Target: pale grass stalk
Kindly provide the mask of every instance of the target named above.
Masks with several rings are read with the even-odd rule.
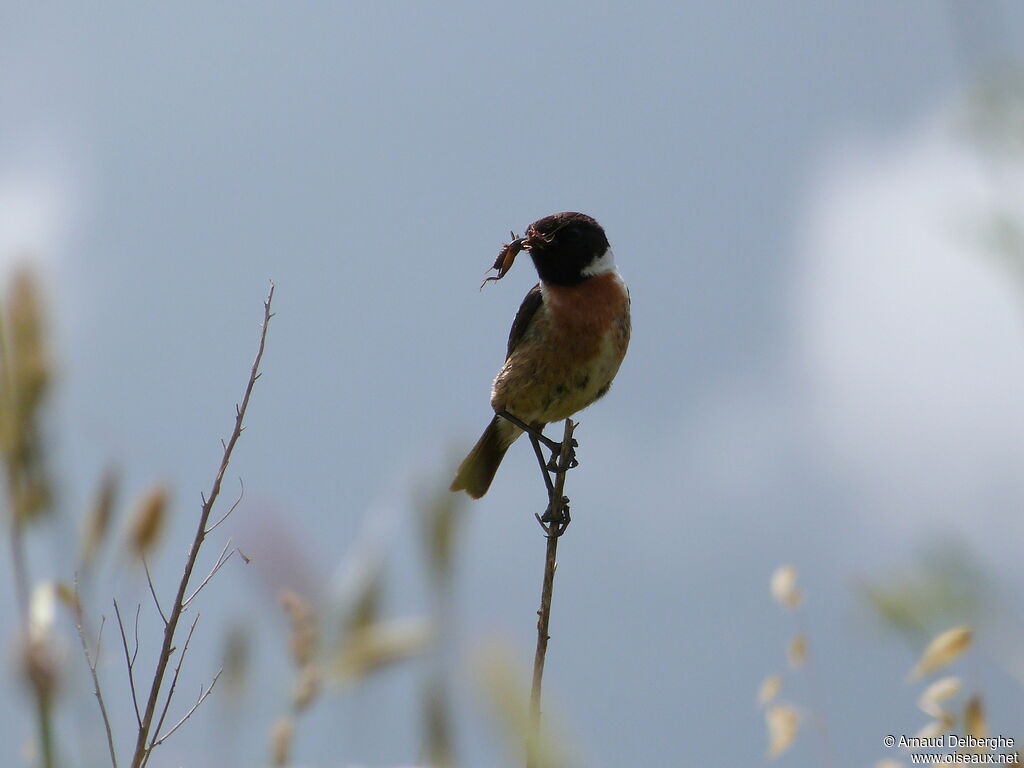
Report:
[[[111,724],[106,708],[98,675],[97,668],[101,647],[102,634],[105,623],[105,616],[101,618],[100,628],[97,634],[95,659],[90,652],[86,636],[84,611],[82,610],[78,586],[78,578],[76,574],[75,580],[74,603],[76,622],[76,628],[80,639],[82,650],[86,660],[93,683],[93,693],[97,700],[105,730],[110,757],[113,768],[118,767]]]

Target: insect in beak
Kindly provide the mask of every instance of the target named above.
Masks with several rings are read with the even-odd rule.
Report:
[[[513,265],[516,255],[521,251],[527,248],[527,238],[518,236],[513,232],[509,232],[512,238],[511,242],[504,244],[495,261],[491,269],[497,270],[497,275],[486,277],[481,285],[481,289],[487,282],[499,280],[504,277]]]

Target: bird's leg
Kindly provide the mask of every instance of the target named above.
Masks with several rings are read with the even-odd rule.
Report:
[[[528,433],[529,438],[533,447],[540,468],[542,473],[547,490],[549,499],[549,505],[554,493],[554,489],[548,468],[543,457],[542,450],[538,439],[533,433]]]
[[[534,515],[547,536],[559,537],[564,533],[571,519],[569,511],[569,498],[563,495],[558,504],[555,503],[554,495],[555,491],[549,472],[548,466],[544,460],[539,440],[532,434],[528,434],[542,472],[548,494],[548,505],[543,516]]]
[[[526,423],[510,413],[506,410],[496,412],[497,415],[505,419],[519,428],[546,446],[549,450],[556,451],[560,451],[561,447],[561,443],[556,442],[545,436],[541,430]]]
[[[579,463],[576,458],[574,449],[578,446],[577,440],[573,439],[568,452],[566,466],[562,466],[559,460],[562,448],[562,444],[544,436],[542,431],[524,422],[505,410],[496,412],[498,416],[504,418],[527,433],[534,439],[544,444],[552,453],[551,459],[545,465],[546,469],[552,472],[566,471],[576,467]]]

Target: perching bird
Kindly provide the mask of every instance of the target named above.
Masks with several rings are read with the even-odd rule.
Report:
[[[606,394],[625,356],[631,332],[629,292],[617,269],[605,232],[595,219],[576,211],[550,215],[531,224],[525,236],[505,246],[495,266],[501,279],[520,250],[528,250],[541,281],[527,293],[514,319],[508,341],[506,359],[493,384],[490,402],[496,414],[457,472],[451,491],[465,490],[473,499],[485,495],[508,448],[524,431],[502,415],[506,413],[539,433],[547,423],[566,419]]]

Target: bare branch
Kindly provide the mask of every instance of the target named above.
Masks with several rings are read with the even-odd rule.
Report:
[[[206,585],[216,574],[231,557],[234,553],[234,550],[227,552],[231,544],[231,539],[229,539],[222,550],[215,564],[209,573],[190,596],[183,602],[183,609],[186,609],[192,601]]]
[[[161,606],[155,590],[145,557],[143,555],[142,559],[150,592],[153,598],[155,604],[162,619],[165,627],[167,623],[167,619]]]
[[[196,597],[217,573],[231,557],[234,553],[234,549],[229,552],[226,549],[231,546],[231,541],[229,538],[217,557],[217,561],[206,575],[206,579],[203,580],[193,593],[188,596],[183,603],[182,608],[187,608],[189,603],[197,598]]]
[[[113,768],[117,768],[117,762],[110,720],[106,709],[96,668],[99,659],[103,629],[105,625],[105,616],[102,617],[96,643],[96,655],[94,660],[90,653],[86,639],[84,627],[85,620],[78,590],[78,578],[76,573],[75,580],[76,627],[80,640],[82,649],[92,678],[94,689],[94,694],[97,700],[105,729],[110,757]]]
[[[202,684],[200,688],[200,694],[196,702],[185,714],[181,719],[162,736],[155,741],[153,747],[160,745],[183,725],[202,704],[205,700],[212,692],[223,671],[223,667],[221,667],[211,682],[210,687],[204,691]]]
[[[207,535],[223,523],[234,511],[243,499],[245,491],[243,482],[241,477],[239,477],[240,489],[239,496],[225,514],[215,523],[206,530],[205,534]]]
[[[236,404],[236,414],[234,428],[224,448],[222,458],[208,496],[203,496],[203,501],[195,534],[187,556],[175,599],[167,618],[162,645],[148,695],[145,710],[140,722],[131,768],[140,768],[149,753],[150,737],[154,716],[173,647],[174,637],[180,617],[185,607],[186,596],[193,570],[206,535],[211,512],[219,496],[224,476],[230,463],[234,448],[242,432],[245,415],[259,371],[265,347],[268,327],[272,314],[270,310],[274,292],[274,286],[272,282],[264,306],[264,315],[257,352],[250,373],[241,404]],[[177,724],[170,732],[153,743],[155,747],[178,728]],[[212,691],[212,683],[210,689],[202,696],[196,706]],[[193,708],[182,721],[190,716]]]
[[[158,742],[157,735],[162,727],[167,714],[174,694],[176,689],[176,686],[189,644],[201,614],[197,614],[191,626],[175,669],[164,705],[161,714],[153,731],[153,736],[146,755],[143,765],[147,763],[151,752]]]
[[[113,602],[122,641],[124,653],[128,674],[133,703],[138,724],[141,728],[141,717],[137,697],[133,671],[134,663],[134,659],[129,653],[125,630],[116,599]]]

